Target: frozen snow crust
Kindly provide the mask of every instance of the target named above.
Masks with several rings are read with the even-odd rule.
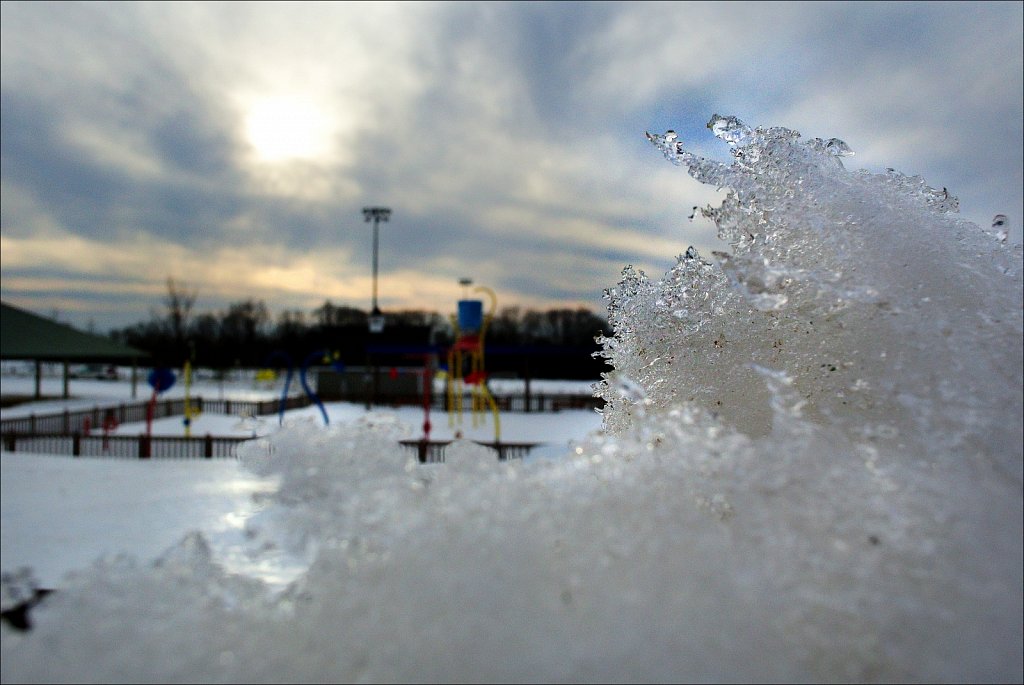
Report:
[[[20,635],[3,628],[3,681],[12,681],[778,681],[1020,681],[1022,677],[1022,249],[955,217],[956,200],[912,177],[846,172],[838,158],[850,152],[840,140],[802,142],[793,130],[750,128],[733,118],[716,116],[708,126],[729,144],[736,160],[726,166],[688,154],[671,133],[650,139],[697,179],[729,190],[722,207],[705,209],[732,250],[709,261],[690,249],[660,281],[628,267],[608,296],[614,336],[604,341],[604,354],[615,367],[595,390],[607,399],[604,433],[592,435],[562,459],[501,464],[475,443],[452,444],[444,465],[418,465],[395,442],[410,429],[379,418],[322,428],[310,421],[247,444],[240,457],[247,467],[281,481],[250,526],[255,550],[283,547],[312,560],[307,571],[282,593],[223,571],[204,539],[193,534],[153,566],[110,560],[74,575],[34,613],[36,629]]]

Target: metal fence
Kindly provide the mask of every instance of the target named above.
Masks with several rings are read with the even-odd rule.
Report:
[[[0,420],[0,434],[57,434],[88,433],[93,430],[100,430],[108,410],[118,424],[147,421],[150,402],[128,403],[43,415],[31,415]],[[603,405],[603,400],[587,395],[571,395],[517,394],[495,396],[495,402],[499,410],[505,412],[556,412],[569,409],[597,409]],[[246,401],[242,400],[193,398],[190,402],[196,410],[213,414],[265,416],[277,413],[280,408],[280,400]],[[185,415],[185,399],[167,399],[153,403],[153,419]],[[422,395],[380,397],[374,406],[422,406]],[[306,395],[287,397],[285,410],[307,407],[313,403]],[[447,395],[440,394],[432,397],[431,409],[447,412]],[[472,406],[466,394],[463,401],[464,411]],[[364,401],[361,397],[350,401]]]
[[[252,438],[229,436],[151,436],[101,435],[108,412],[117,424],[146,421],[150,416],[155,419],[184,415],[185,399],[169,399],[155,402],[122,403],[117,405],[45,415],[11,418],[0,421],[3,450],[12,451],[94,457],[150,459],[234,458],[236,444]],[[565,409],[595,409],[603,403],[597,398],[581,395],[565,395],[521,394],[494,397],[499,410],[507,412],[555,412]],[[189,400],[195,409],[213,414],[260,416],[277,413],[280,409],[280,400],[255,401],[196,398]],[[445,447],[451,442],[410,440],[401,442],[409,449],[414,450],[422,463],[443,463]],[[523,458],[537,443],[499,443],[477,442],[496,451],[499,460]],[[422,405],[422,396],[395,396],[374,406]],[[285,409],[303,408],[313,403],[307,396],[293,396],[286,399]],[[432,409],[447,411],[447,395],[432,396]],[[466,395],[463,406],[466,412],[471,405]]]
[[[528,413],[549,413],[572,409],[598,409],[604,406],[603,399],[588,395],[544,394],[509,394],[492,396],[496,405],[501,412]],[[339,400],[378,406],[422,406],[423,402],[422,394],[393,394],[388,396],[379,396],[374,400],[361,396],[341,396]],[[448,396],[444,393],[438,393],[431,396],[431,410],[448,411]],[[462,405],[465,412],[471,405],[471,393],[463,393]]]
[[[73,434],[37,434],[31,435],[11,433],[3,436],[3,449],[7,451],[49,454],[65,454],[77,457],[94,457],[118,459],[159,459],[234,458],[236,445],[252,438],[203,436],[198,437],[156,436],[108,436]],[[444,463],[445,449],[452,441],[403,440],[401,444],[415,453],[421,463]],[[473,441],[494,451],[499,461],[525,458],[538,443],[514,442],[516,443]]]
[[[0,434],[69,434],[77,432],[86,434],[93,430],[100,430],[109,411],[118,424],[147,421],[150,402],[120,404],[75,411],[66,410],[60,413],[11,418],[0,420]],[[280,400],[268,400],[256,401],[194,398],[189,401],[194,409],[212,414],[243,415],[259,416],[277,413],[280,408]],[[185,415],[185,399],[169,399],[153,402],[153,419]],[[285,408],[289,410],[309,406],[313,402],[306,396],[287,397]]]
[[[165,436],[111,436],[53,433],[28,434],[8,433],[2,437],[3,449],[7,451],[94,457],[102,457],[128,459],[170,458],[183,459],[208,458],[235,458],[234,449],[239,443],[252,438],[238,437],[215,437],[210,435],[199,437]]]
[[[443,463],[445,459],[445,449],[452,441],[403,440],[399,442],[409,450],[417,454],[420,463]],[[499,461],[505,461],[511,459],[523,459],[538,443],[510,443],[473,441],[478,444],[489,448],[495,451]]]

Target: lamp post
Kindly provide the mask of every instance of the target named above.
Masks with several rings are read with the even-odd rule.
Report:
[[[366,223],[373,221],[372,279],[373,277],[372,309],[369,319],[369,329],[371,333],[380,333],[384,326],[384,317],[378,306],[377,295],[378,253],[378,228],[381,221],[385,222],[389,220],[391,209],[384,207],[365,207],[363,211]]]

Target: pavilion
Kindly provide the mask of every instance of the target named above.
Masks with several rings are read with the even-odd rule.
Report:
[[[138,362],[149,357],[147,353],[118,343],[107,337],[80,331],[68,325],[59,323],[5,303],[0,303],[0,360],[26,360],[35,362],[35,399],[41,399],[42,363],[61,363],[63,367],[63,398],[69,398],[69,366],[73,363],[112,363],[131,364],[132,397],[136,396]]]

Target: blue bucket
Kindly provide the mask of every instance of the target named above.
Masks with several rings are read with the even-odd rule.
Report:
[[[482,326],[483,319],[482,300],[460,300],[458,303],[458,320],[459,328],[461,333],[474,333],[479,331]]]

